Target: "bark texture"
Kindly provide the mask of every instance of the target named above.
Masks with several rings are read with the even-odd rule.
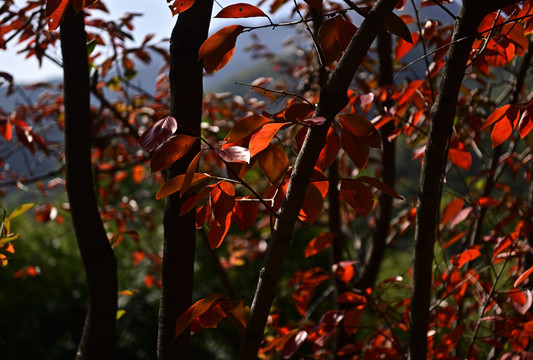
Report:
[[[427,339],[430,299],[432,280],[432,270],[437,221],[439,210],[443,171],[446,163],[447,148],[450,140],[460,87],[465,74],[465,70],[478,25],[485,15],[500,8],[514,3],[514,1],[497,1],[465,0],[456,21],[442,80],[440,84],[436,101],[431,110],[431,120],[420,180],[420,189],[417,213],[415,235],[415,246],[413,264],[413,287],[411,301],[409,359],[425,360],[427,352]]]
[[[241,350],[238,359],[256,359],[263,335],[269,311],[276,293],[277,286],[281,273],[284,259],[288,250],[299,211],[304,200],[307,187],[311,174],[320,152],[324,146],[327,132],[335,116],[347,103],[347,90],[359,66],[386,19],[396,4],[397,0],[381,0],[376,3],[359,29],[352,39],[330,79],[322,90],[315,116],[322,116],[327,119],[322,126],[313,127],[307,134],[290,179],[285,199],[279,212],[279,218],[275,223],[272,236],[262,269],[260,273],[255,295],[253,300]]]
[[[101,220],[95,195],[91,162],[91,143],[90,88],[83,12],[76,14],[70,5],[60,29],[64,77],[65,137],[66,177],[66,185],[73,224],[86,274],[89,298],[88,310],[82,335],[76,357],[78,359],[106,359],[110,350],[115,329],[118,291],[116,261]]]
[[[180,193],[175,193],[166,198],[164,218],[164,243],[162,273],[162,284],[159,317],[159,328],[157,352],[158,359],[185,359],[189,357],[189,334],[187,330],[176,338],[176,324],[178,317],[191,306],[192,298],[196,237],[195,236],[195,210],[179,217],[181,202]],[[178,132],[196,135],[200,133],[202,108],[203,86],[202,80],[203,72],[202,64],[198,60],[198,50],[207,37],[213,0],[197,0],[191,8],[179,15],[171,36],[170,53],[171,57],[170,72],[171,107],[170,114],[177,119],[179,125]],[[190,152],[167,169],[167,175],[169,179],[186,172],[188,165],[201,147],[198,141]]]

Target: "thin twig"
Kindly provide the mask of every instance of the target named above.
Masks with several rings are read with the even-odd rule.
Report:
[[[300,95],[279,90],[274,90],[270,89],[260,86],[247,83],[239,82],[235,82],[236,85],[249,86],[251,90],[252,89],[257,88],[266,92],[268,92],[285,96],[289,96],[298,98],[304,101],[309,104],[314,106],[314,104],[312,103],[304,97]]]

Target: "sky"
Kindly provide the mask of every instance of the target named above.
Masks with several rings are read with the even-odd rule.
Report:
[[[135,28],[134,34],[136,42],[141,42],[145,35],[149,33],[156,33],[154,40],[158,40],[169,37],[177,17],[173,17],[168,7],[166,0],[108,0],[104,2],[110,13],[110,18],[118,18],[123,14],[127,12],[134,13],[142,13],[143,16],[135,18],[134,22]],[[23,47],[15,47],[14,49],[12,44],[8,44],[8,50],[0,50],[0,72],[6,72],[14,76],[15,80],[17,84],[32,82],[44,81],[61,77],[62,73],[62,69],[52,62],[45,60],[40,68],[36,59],[25,59],[25,55],[16,54]],[[236,21],[238,19],[216,19],[212,18],[210,34],[224,26],[235,24],[245,24],[244,20]],[[239,1],[219,0],[218,2],[222,7]],[[281,19],[286,20],[287,12],[282,11],[279,15]],[[221,8],[215,2],[213,13],[216,14]],[[94,13],[98,17],[106,17],[103,12],[99,11]],[[15,3],[24,3],[24,0],[15,0]],[[255,20],[265,22],[266,19]],[[59,52],[59,49],[54,50]]]

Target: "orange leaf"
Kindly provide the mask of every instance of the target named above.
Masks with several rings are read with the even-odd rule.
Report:
[[[368,215],[372,209],[374,202],[374,197],[371,191],[368,187],[358,180],[341,180],[340,192],[346,202],[355,210],[357,214],[364,216]]]
[[[182,215],[189,212],[190,211],[195,207],[209,194],[216,185],[210,185],[203,189],[197,194],[186,199],[181,206],[180,211],[180,215]],[[207,179],[209,179],[208,176]]]
[[[225,181],[219,181],[213,189],[211,193],[211,200],[213,211],[213,216],[215,221],[219,226],[223,226],[225,224],[227,216],[231,213],[235,205],[235,190],[233,186],[229,182]]]
[[[512,124],[508,121],[509,120],[505,118],[495,123],[491,136],[492,146],[493,148],[502,144],[511,135],[512,131]]]
[[[49,19],[48,26],[50,31],[56,30],[58,28],[64,17],[66,9],[70,2],[70,0],[46,0],[46,5],[45,18]]]
[[[533,271],[533,266],[531,267],[520,275],[515,281],[513,286],[516,287],[520,284],[526,280]]]
[[[421,87],[425,80],[414,80],[416,81],[412,81],[403,93],[398,100],[398,106],[401,106],[405,104],[410,100],[411,100],[415,92]]]
[[[180,190],[183,184],[185,178],[185,174],[181,174],[167,181],[159,190],[156,195],[156,199],[160,199],[167,196]],[[206,179],[210,179],[207,175],[198,173],[194,173],[191,185],[193,186],[197,185],[202,182]]]
[[[203,64],[206,72],[211,73],[218,71],[228,63],[233,54],[237,37],[244,29],[244,27],[240,25],[233,25],[223,28],[212,35],[203,43],[199,50],[199,60],[203,60]]]
[[[194,304],[186,311],[180,316],[176,324],[176,337],[177,337],[190,326],[192,322],[210,309],[224,294],[215,293],[210,295],[207,297],[198,301]]]
[[[317,236],[311,240],[308,244],[305,249],[305,257],[309,257],[316,254],[321,251],[327,248],[331,243],[335,237],[335,233],[329,232],[328,233],[324,233]]]
[[[239,201],[237,200],[233,209],[233,213],[235,216],[236,223],[243,232],[251,228],[254,224],[258,214],[258,210],[259,202],[255,201]]]
[[[12,137],[12,127],[10,121],[6,119],[7,120],[4,120],[0,121],[0,134],[8,141],[10,141]]]
[[[262,151],[258,156],[259,167],[264,171],[271,183],[275,184],[280,180],[287,170],[290,163],[289,159],[287,155],[283,149],[279,145],[270,144],[266,150]]]
[[[253,157],[260,152],[269,146],[276,133],[280,130],[279,129],[288,123],[284,122],[282,123],[269,123],[265,124],[257,131],[252,135],[249,148],[250,152],[250,156]]]
[[[338,303],[344,303],[356,305],[364,305],[367,303],[367,299],[362,295],[349,291],[345,292],[344,292],[339,295],[336,301]]]
[[[173,16],[174,16],[183,12],[187,10],[194,5],[195,1],[196,0],[175,0],[173,4],[169,6]],[[167,0],[168,3],[172,0]]]
[[[445,207],[443,216],[441,224],[444,226],[460,212],[464,204],[464,200],[460,198],[455,198],[457,199],[454,199]]]
[[[195,172],[198,167],[198,164],[203,151],[204,150],[200,150],[196,156],[193,159],[189,165],[185,174],[185,176],[182,185],[180,189],[180,196],[183,196],[189,189],[191,185]]]
[[[217,225],[215,220],[211,221],[208,237],[208,241],[212,250],[220,246],[228,231],[231,225],[231,210],[226,216],[222,225],[222,226]]]
[[[399,60],[400,59],[406,55],[415,45],[418,41],[419,40],[419,36],[417,32],[413,32],[415,33],[411,33],[411,35],[413,43],[410,43],[400,38],[397,42],[395,48],[395,58]]]
[[[308,306],[311,300],[315,293],[316,287],[314,286],[307,286],[303,285],[305,286],[301,286],[296,290],[295,290],[291,296],[291,300],[292,300],[296,309],[301,316],[305,316],[307,311]]]
[[[285,111],[285,120],[292,122],[301,122],[314,112],[315,108],[314,106],[308,103],[303,102],[301,103],[296,103],[289,106]]]
[[[454,255],[450,261],[455,267],[460,268],[467,263],[477,258],[481,255],[480,251],[481,245],[475,245],[469,249],[466,250],[460,254],[458,254]]]
[[[152,173],[162,170],[169,166],[189,152],[194,143],[196,142],[197,138],[188,135],[180,134],[178,135],[173,135],[153,152],[151,162],[151,169]]]
[[[265,124],[272,121],[264,116],[256,115],[252,115],[241,119],[237,121],[224,140],[229,143],[236,142],[245,138],[259,128]]]
[[[143,181],[146,171],[146,170],[145,166],[141,165],[135,165],[132,171],[132,176],[134,184],[139,184]]]
[[[262,10],[255,6],[245,3],[239,3],[230,5],[222,9],[214,18],[240,18],[257,17],[261,16],[268,17]]]
[[[338,154],[340,147],[340,140],[333,126],[330,126],[326,138],[326,146],[322,149],[316,164],[317,167],[321,169],[328,169],[336,158]]]
[[[511,124],[513,124],[517,121],[519,114],[519,109],[508,104],[499,108],[492,113],[487,119],[484,123],[480,130],[481,131],[487,128],[494,123],[499,121],[505,119]]]
[[[448,248],[449,247],[455,243],[463,237],[467,232],[468,231],[463,231],[456,235],[451,239],[445,243],[442,247],[444,249]]]

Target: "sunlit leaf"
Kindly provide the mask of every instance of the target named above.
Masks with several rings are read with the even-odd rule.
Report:
[[[227,6],[220,11],[214,18],[238,18],[259,17],[268,17],[262,10],[255,6],[250,4],[244,3],[238,3],[231,5]]]
[[[399,60],[405,56],[418,42],[419,38],[419,36],[417,32],[415,32],[411,34],[412,39],[412,43],[406,41],[402,39],[398,39],[395,46],[395,57],[398,61]]]
[[[321,192],[313,183],[308,183],[307,189],[304,201],[301,210],[299,214],[299,219],[311,225],[317,220],[321,213],[323,208],[324,199]]]
[[[523,138],[527,136],[533,129],[533,104],[529,104],[524,110],[523,108],[521,115],[518,126],[519,130],[520,137]]]
[[[530,275],[533,271],[533,266],[527,270],[522,273],[516,280],[513,285],[513,287],[516,287],[526,280]]]
[[[70,2],[70,0],[47,0],[46,3],[45,18],[49,19],[48,26],[49,30],[52,31],[57,29],[64,18],[66,9]]]
[[[151,169],[152,173],[159,171],[164,169],[188,153],[198,138],[182,134],[172,136],[155,150],[152,155],[151,162]]]
[[[181,174],[167,181],[159,190],[156,195],[156,199],[160,199],[167,196],[180,190],[183,184],[185,178],[185,174]],[[191,183],[191,187],[209,178],[206,174],[195,173]]]
[[[186,311],[180,316],[176,324],[176,337],[178,336],[189,327],[194,320],[203,314],[211,308],[224,294],[214,293],[205,298],[198,301],[194,304]]]
[[[335,233],[329,232],[327,233],[323,233],[317,236],[311,240],[308,244],[305,249],[305,257],[309,257],[316,254],[325,249],[328,248],[335,237]]]
[[[240,119],[241,120],[237,121],[228,134],[225,139],[226,142],[231,143],[236,142],[247,137],[247,136],[252,134],[255,130],[259,128],[265,124],[272,121],[264,116],[258,115],[251,115]]]
[[[244,29],[244,27],[240,25],[232,25],[223,28],[212,35],[203,43],[199,50],[199,60],[202,60],[206,72],[211,73],[218,71],[228,63],[233,54],[237,37]]]
[[[270,181],[270,182],[274,184],[278,182],[288,169],[290,162],[288,157],[284,150],[278,145],[270,144],[267,148],[258,155],[258,163],[261,168],[265,173]]]
[[[295,103],[289,106],[285,111],[285,117],[287,121],[296,122],[300,122],[305,119],[315,111],[315,107],[309,103],[304,102],[300,103]]]
[[[215,221],[219,226],[223,226],[225,223],[227,215],[232,211],[235,205],[235,188],[229,182],[225,181],[220,181],[213,189],[211,193],[211,200],[213,211],[213,216]]]
[[[212,249],[218,248],[221,244],[230,228],[232,215],[231,210],[230,211],[222,221],[220,225],[214,220],[211,222],[208,237],[208,241]]]
[[[461,198],[456,198],[451,201],[447,205],[444,210],[443,217],[441,222],[442,226],[446,225],[449,221],[455,217],[461,210],[464,204],[464,200]]]
[[[36,204],[32,203],[27,203],[19,206],[7,217],[7,220],[11,220],[21,215],[26,212],[30,209]]]
[[[199,161],[204,150],[200,150],[190,163],[186,171],[184,179],[182,185],[180,189],[180,196],[183,196],[189,189],[192,183],[193,177],[195,173],[198,166]]]
[[[196,0],[175,0],[173,4],[169,5],[169,7],[171,11],[173,16],[174,16],[183,12],[189,9],[189,8],[193,6]],[[168,3],[172,0],[167,0]]]
[[[492,148],[500,145],[508,139],[512,132],[513,128],[512,124],[508,118],[504,117],[504,118],[496,122],[493,128],[492,135],[491,133]]]
[[[250,156],[253,157],[260,152],[269,146],[272,140],[276,134],[282,127],[289,123],[266,123],[257,131],[253,134],[250,140],[250,147],[249,145]]]
[[[474,246],[466,250],[460,254],[458,254],[454,255],[450,261],[455,267],[460,268],[467,263],[474,260],[480,256],[481,256],[481,252],[480,251],[481,245],[474,245]]]

